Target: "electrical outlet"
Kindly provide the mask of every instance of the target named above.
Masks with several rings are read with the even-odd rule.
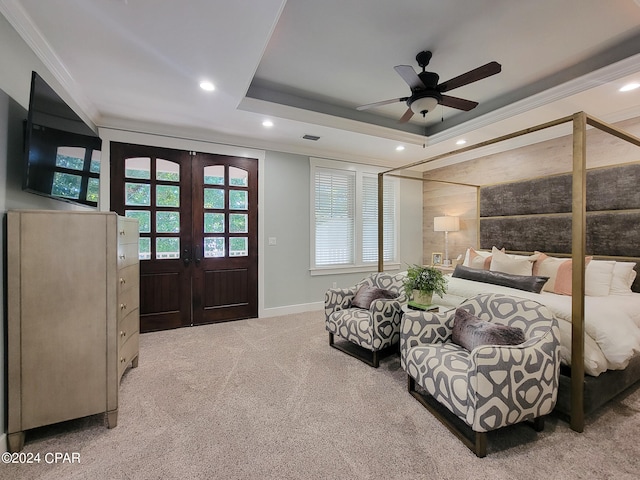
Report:
[[[273,246],[277,244],[277,240],[276,237],[269,237],[268,240],[268,245]]]

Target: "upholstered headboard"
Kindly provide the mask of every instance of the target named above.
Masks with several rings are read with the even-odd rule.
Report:
[[[530,252],[536,250],[551,254],[571,254],[571,234],[572,174],[565,174],[541,178],[481,187],[479,203],[480,231],[480,247],[489,249],[494,245],[507,251]],[[586,223],[586,253],[601,257],[610,257],[622,261],[635,261],[638,274],[632,289],[640,293],[640,188],[640,162],[618,166],[594,169],[587,172]]]

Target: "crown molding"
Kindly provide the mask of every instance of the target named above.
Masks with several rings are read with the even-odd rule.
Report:
[[[94,125],[99,115],[97,108],[86,97],[60,58],[35,25],[30,17],[22,6],[20,0],[0,0],[0,11],[25,42],[47,69],[60,84],[65,91]]]
[[[448,129],[439,133],[434,134],[429,137],[429,145],[459,137],[465,134],[513,117],[577,94],[598,86],[638,72],[640,64],[640,53],[571,80],[562,84],[495,110],[491,112]],[[635,116],[633,112],[627,111],[626,118],[622,118],[618,115],[615,121],[623,120]]]

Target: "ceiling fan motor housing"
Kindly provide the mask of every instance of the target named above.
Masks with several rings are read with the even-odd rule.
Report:
[[[428,89],[435,89],[438,84],[439,79],[439,75],[433,72],[422,71],[424,72],[419,73],[418,76],[424,85]]]

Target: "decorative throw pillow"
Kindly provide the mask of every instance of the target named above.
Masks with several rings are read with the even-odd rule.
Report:
[[[476,250],[471,247],[466,250],[464,261],[462,265],[468,267],[489,270],[492,255],[490,251],[480,250]],[[504,248],[500,251],[504,252]]]
[[[532,273],[533,263],[537,257],[536,256],[526,257],[521,256],[517,258],[512,257],[494,247],[492,248],[492,257],[490,266],[490,270],[511,274],[520,275],[531,275]]]
[[[592,296],[609,296],[613,273],[616,262],[612,261],[592,260],[588,264],[585,270],[585,295]]]
[[[365,309],[369,309],[372,302],[378,299],[392,299],[397,297],[396,294],[387,290],[367,285],[362,285],[358,290],[354,298],[351,303],[351,306]]]
[[[489,270],[492,258],[491,254],[486,255],[489,252],[484,252],[483,251],[484,255],[480,254],[475,249],[471,248],[469,250],[469,267],[477,269]]]
[[[568,295],[572,295],[572,259],[551,257],[541,252],[535,252],[539,255],[534,264],[533,273],[535,275],[547,276],[549,279],[542,290],[558,294]],[[586,266],[591,261],[592,257],[584,257]]]
[[[485,321],[482,320],[463,309],[457,308],[455,312],[452,335],[452,342],[470,351],[479,346],[484,345],[517,345],[522,343],[526,340],[523,330],[519,328]]]
[[[495,272],[475,269],[458,265],[453,272],[452,277],[508,287],[521,290],[535,293],[539,293],[549,278],[548,277],[527,275],[514,275],[501,272]]]
[[[636,276],[634,268],[637,264],[634,262],[620,262],[616,261],[614,266],[610,288],[610,294],[629,294],[633,293],[631,287]]]

